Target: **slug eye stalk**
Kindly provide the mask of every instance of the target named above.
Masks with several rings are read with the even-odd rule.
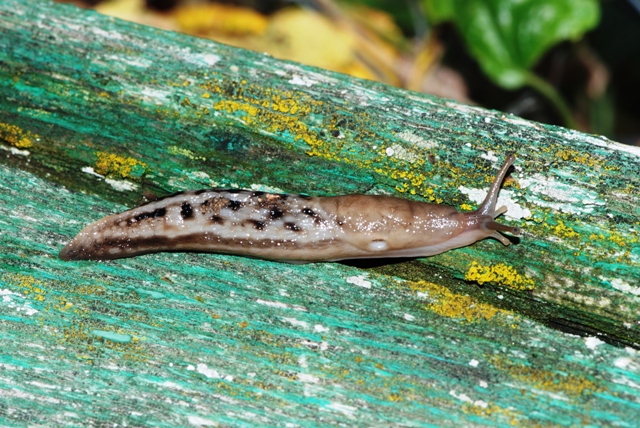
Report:
[[[495,209],[500,189],[503,182],[509,169],[514,163],[516,158],[514,154],[509,154],[506,159],[498,174],[495,178],[489,191],[485,199],[479,208],[475,212],[482,215],[488,215],[494,218],[506,212],[507,208],[503,206],[496,210]]]
[[[495,231],[495,233],[490,233],[488,236],[496,239],[505,245],[509,245],[510,241],[498,231],[507,232],[513,235],[520,235],[521,229],[517,227],[513,227],[496,222],[495,218],[507,212],[507,206],[502,206],[497,209],[495,208],[497,203],[498,195],[502,184],[510,167],[514,164],[516,158],[514,154],[509,154],[499,172],[495,178],[485,199],[478,209],[469,215],[471,216],[477,216],[482,229],[488,232]]]

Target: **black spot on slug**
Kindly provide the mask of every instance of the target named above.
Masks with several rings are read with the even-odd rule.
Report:
[[[234,211],[235,211],[239,210],[242,206],[243,205],[241,202],[233,200],[230,200],[227,205],[226,207]]]
[[[166,214],[166,209],[164,208],[158,208],[151,213],[152,217],[156,218],[159,217],[164,217]]]
[[[260,197],[266,194],[264,193],[266,192],[258,191],[254,191],[256,192],[252,192],[252,197]]]
[[[193,210],[191,205],[187,202],[183,202],[181,206],[181,210],[180,214],[183,219],[188,219],[193,217]]]
[[[264,230],[264,229],[266,226],[267,225],[263,222],[258,220],[249,219],[248,221],[253,224],[254,228],[257,230]]]
[[[292,222],[285,222],[284,225],[286,229],[294,231],[301,231],[302,229]]]
[[[303,214],[313,218],[314,219],[314,223],[318,224],[323,222],[324,221],[321,216],[316,213],[311,209],[306,207],[301,210]]]
[[[159,208],[151,212],[142,213],[134,217],[135,221],[138,222],[149,218],[153,218],[164,217],[166,214],[166,209],[164,208]]]
[[[213,223],[223,225],[225,221],[223,217],[216,215],[214,215],[209,218]]]
[[[278,208],[274,207],[275,208],[271,208],[270,213],[269,215],[270,219],[274,220],[280,218],[284,215],[283,211]]]

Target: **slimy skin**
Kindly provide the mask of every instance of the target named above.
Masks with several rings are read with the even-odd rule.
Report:
[[[64,260],[106,260],[164,251],[189,251],[223,253],[287,262],[315,262],[354,259],[406,257],[426,257],[471,244],[491,236],[508,246],[510,241],[497,231],[505,231],[518,236],[519,229],[498,223],[493,219],[507,211],[506,207],[495,208],[501,184],[516,156],[509,155],[493,183],[486,198],[477,211],[462,213],[450,206],[416,202],[388,196],[353,195],[330,197],[310,197],[238,190],[211,189],[178,193],[118,214],[111,215],[87,226],[61,250],[59,257]]]

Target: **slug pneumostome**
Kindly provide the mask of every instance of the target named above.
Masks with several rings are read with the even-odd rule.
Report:
[[[507,211],[506,207],[495,208],[501,184],[516,156],[509,155],[494,181],[483,203],[476,211],[463,213],[450,206],[411,201],[389,196],[352,195],[329,197],[311,197],[296,195],[274,194],[244,190],[212,189],[177,193],[124,212],[108,216],[87,226],[61,250],[59,257],[64,260],[106,260],[164,251],[190,251],[224,253],[288,262],[313,262],[355,259],[429,256],[472,244],[485,238],[492,237],[507,245],[511,242],[498,231],[519,235],[519,229],[498,223],[493,219]]]

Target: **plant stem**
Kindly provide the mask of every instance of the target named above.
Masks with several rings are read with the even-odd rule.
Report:
[[[555,88],[546,81],[542,79],[534,73],[528,73],[527,76],[526,83],[535,89],[550,101],[560,115],[565,127],[572,129],[577,129],[577,124],[567,104]]]

